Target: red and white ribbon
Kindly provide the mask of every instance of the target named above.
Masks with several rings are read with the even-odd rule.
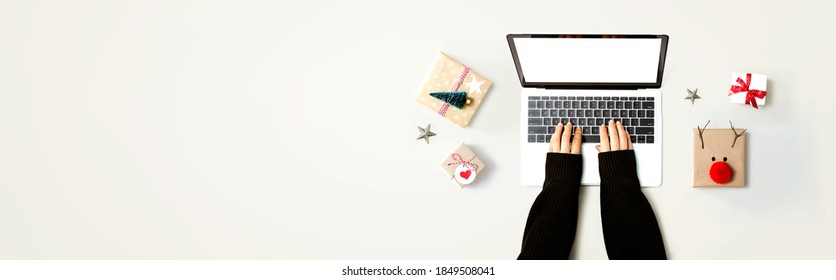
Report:
[[[463,165],[467,168],[472,170],[478,174],[478,170],[479,166],[477,164],[470,162],[478,156],[474,155],[470,160],[466,161],[464,161],[460,154],[456,153],[452,153],[451,156],[452,162],[448,163],[447,166],[456,165]],[[452,179],[455,177],[455,173],[451,178]]]

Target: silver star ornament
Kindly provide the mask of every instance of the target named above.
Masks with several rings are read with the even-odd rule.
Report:
[[[693,106],[695,100],[697,99],[701,99],[701,98],[698,94],[697,96],[698,88],[694,90],[687,89],[688,93],[688,97],[687,95],[684,99],[692,101],[691,102]]]
[[[417,127],[421,133],[416,140],[425,139],[426,143],[429,144],[429,139],[431,136],[435,136],[436,134],[430,131],[430,125],[432,124],[428,124],[426,128],[423,128],[419,126]]]

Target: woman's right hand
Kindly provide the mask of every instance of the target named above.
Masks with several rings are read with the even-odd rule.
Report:
[[[602,124],[600,128],[600,144],[596,145],[596,149],[600,152],[616,151],[623,150],[632,150],[632,145],[629,133],[624,128],[621,122],[615,122],[611,119],[608,123]]]

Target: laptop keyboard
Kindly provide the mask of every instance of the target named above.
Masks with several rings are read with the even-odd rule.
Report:
[[[630,135],[632,143],[655,143],[655,105],[653,97],[600,97],[546,96],[529,96],[528,103],[528,133],[527,137],[529,143],[549,143],[557,125],[562,122],[565,126],[569,121],[575,126],[582,127],[583,143],[600,143],[600,126],[611,119],[621,122]]]

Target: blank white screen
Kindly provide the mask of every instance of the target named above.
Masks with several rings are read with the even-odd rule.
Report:
[[[620,38],[616,39],[604,38],[514,38],[518,59],[526,82],[585,83],[656,83],[661,42],[661,38]]]

